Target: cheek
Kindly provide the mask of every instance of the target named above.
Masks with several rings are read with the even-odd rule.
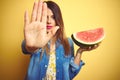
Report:
[[[52,21],[53,26],[56,26],[56,23],[54,19]]]

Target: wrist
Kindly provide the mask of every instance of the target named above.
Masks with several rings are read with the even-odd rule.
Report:
[[[26,46],[27,51],[31,53],[35,53],[36,52],[40,49],[38,48],[32,47],[28,47]]]
[[[81,50],[80,48],[77,52],[77,54],[82,54],[83,52],[82,48]]]

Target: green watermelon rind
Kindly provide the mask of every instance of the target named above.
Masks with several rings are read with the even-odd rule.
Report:
[[[86,42],[77,38],[76,36],[77,33],[74,33],[71,35],[71,37],[75,43],[75,44],[77,44],[79,47],[81,44],[84,44],[84,45],[93,45],[101,42],[105,38],[105,33],[103,33],[102,37],[98,40],[94,42]],[[79,44],[80,44],[80,45]]]
[[[83,47],[88,46],[89,46],[89,45],[78,42],[73,36],[73,35],[72,33],[71,37],[74,43],[79,46],[85,46]]]

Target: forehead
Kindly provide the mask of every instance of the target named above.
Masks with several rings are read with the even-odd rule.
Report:
[[[51,9],[47,8],[47,14],[50,15],[54,15]]]

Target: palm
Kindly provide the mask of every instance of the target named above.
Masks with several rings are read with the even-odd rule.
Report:
[[[100,43],[92,45],[87,45],[81,44],[80,48],[77,49],[77,53],[82,53],[84,51],[90,51],[96,49],[99,45]]]
[[[46,26],[46,23],[38,22],[33,22],[29,24],[28,23],[27,28],[25,32],[25,39],[27,43],[27,44],[32,45],[34,45],[36,47],[41,47],[45,45],[48,41],[49,40],[46,33],[46,28],[45,30]],[[41,26],[42,26],[42,27],[41,28]],[[39,43],[39,44],[38,45],[38,43]]]
[[[25,13],[25,18],[24,18],[25,20],[24,35],[26,43],[26,45],[30,47],[34,47],[39,48],[45,46],[46,44],[54,34],[52,32],[48,32],[47,34],[46,28],[47,16],[47,4],[42,2],[42,1],[37,2],[39,3],[34,3],[33,9],[32,13],[31,22],[29,21],[28,12]]]

